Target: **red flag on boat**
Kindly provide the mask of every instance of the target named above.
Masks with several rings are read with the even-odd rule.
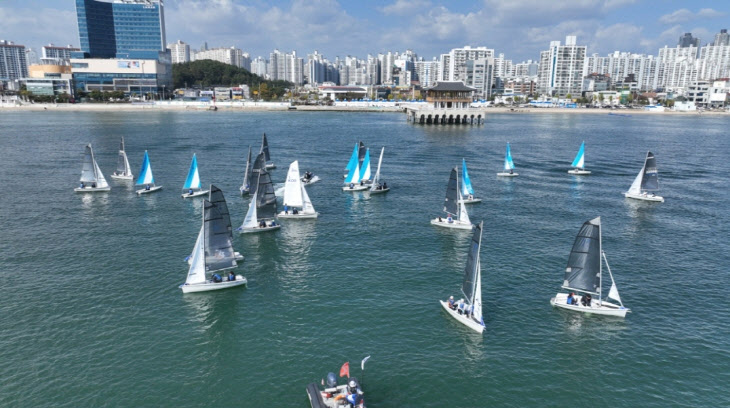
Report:
[[[342,366],[339,373],[340,377],[349,377],[349,362],[347,362],[342,365]]]

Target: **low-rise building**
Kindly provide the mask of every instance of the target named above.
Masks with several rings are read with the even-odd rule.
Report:
[[[71,66],[75,88],[88,92],[95,90],[102,91],[123,91],[126,95],[139,94],[163,94],[167,91],[172,90],[172,79],[171,64],[161,62],[157,60],[131,59],[100,59],[86,58],[84,59],[71,59]]]
[[[353,99],[361,99],[367,97],[367,88],[356,86],[344,86],[324,85],[319,87],[318,87],[321,100],[322,99],[338,100]]]

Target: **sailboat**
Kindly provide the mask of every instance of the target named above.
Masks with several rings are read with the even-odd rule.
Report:
[[[300,178],[299,167],[298,161],[294,161],[290,165],[286,181],[283,201],[285,210],[278,214],[278,218],[305,219],[314,219],[318,217],[318,213],[316,212]]]
[[[230,232],[226,227],[226,223],[217,206],[207,200],[204,200],[203,211],[203,222],[194,247],[186,282],[179,286],[184,293],[210,291],[224,289],[236,286],[244,285],[248,282],[244,276],[231,273],[223,276],[218,274],[238,267],[234,254]]]
[[[481,274],[480,261],[480,251],[483,223],[483,221],[474,227],[474,233],[470,244],[466,266],[461,290],[464,297],[461,301],[454,302],[454,309],[450,305],[450,301],[439,301],[446,312],[460,323],[479,333],[483,332],[485,326],[483,321],[482,306]],[[464,307],[459,309],[460,302],[463,301]]]
[[[150,193],[162,189],[162,186],[156,186],[155,183],[148,154],[148,153],[145,149],[145,152],[141,170],[136,183],[137,186],[144,186],[144,188],[136,191],[138,195]]]
[[[514,168],[515,168],[511,154],[510,144],[507,142],[506,151],[504,165],[504,171],[497,173],[497,176],[515,177],[519,174],[514,172]]]
[[[576,156],[571,165],[574,168],[568,171],[569,174],[578,175],[588,175],[592,173],[585,169],[585,142],[583,141]]]
[[[432,225],[448,228],[461,229],[472,229],[473,225],[471,223],[467,212],[465,206],[462,201],[458,181],[458,170],[455,166],[451,172],[447,188],[444,206],[444,210],[446,213],[446,218],[438,217],[430,221]]]
[[[241,195],[249,194],[250,186],[250,181],[249,179],[251,171],[251,167],[252,163],[251,164],[252,153],[251,146],[249,146],[249,150],[247,158],[246,167],[241,187],[239,188]]]
[[[599,216],[584,223],[577,235],[569,256],[562,289],[583,293],[583,295],[577,295],[565,293],[558,293],[551,301],[551,305],[570,310],[596,314],[623,317],[631,310],[623,306],[612,274],[602,247],[601,221]],[[602,299],[602,259],[605,263],[611,280],[611,287],[607,298],[615,300],[618,304]],[[598,300],[593,300],[591,296],[597,296]],[[575,300],[568,303],[569,297]]]
[[[474,196],[474,192],[470,178],[468,173],[466,164],[465,159],[462,159],[462,178],[461,189],[462,201],[464,204],[477,203],[483,200]]]
[[[357,166],[351,169],[345,180],[345,186],[343,186],[343,191],[350,191],[352,192],[370,189],[370,181],[369,179],[371,174],[370,157],[369,149],[366,150],[362,163],[358,168]]]
[[[253,165],[249,174],[248,183],[248,190],[247,194],[251,194],[251,192],[256,192],[258,187],[259,175],[263,168],[265,170],[265,156],[263,152],[260,152],[257,156],[253,163]]]
[[[656,159],[653,153],[649,151],[647,154],[644,165],[632,184],[629,190],[624,193],[625,197],[639,200],[659,202],[664,202],[664,198],[653,193],[659,189],[658,182],[658,172],[656,164]]]
[[[260,173],[258,173],[257,189],[249,204],[249,209],[242,224],[236,231],[243,233],[255,233],[279,229],[280,225],[275,221],[276,211],[276,197],[269,173],[265,169],[261,169]]]
[[[209,194],[208,201],[215,205],[223,218],[229,235],[232,242],[232,226],[230,218],[230,214],[228,208],[227,203],[224,197],[222,190],[211,184],[209,190]],[[238,252],[234,252],[234,259],[239,262],[244,260],[244,257]],[[192,263],[192,254],[184,259],[190,264]]]
[[[208,194],[208,190],[202,189],[198,168],[196,154],[194,154],[191,163],[189,171],[185,182],[183,188],[183,193],[180,195],[184,198],[190,198],[204,195]]]
[[[380,171],[383,158],[384,151],[384,147],[381,148],[381,152],[378,163],[378,166],[370,187],[370,194],[378,194],[387,193],[390,189],[385,182],[380,183]]]
[[[265,157],[265,168],[268,169],[275,169],[276,165],[272,162],[269,161],[271,161],[268,142],[267,138],[265,133],[264,132],[262,139],[261,153],[264,153]]]
[[[101,192],[110,191],[110,188],[99,167],[96,162],[91,144],[86,144],[85,149],[84,160],[80,180],[80,186],[74,189],[75,192]]]
[[[112,179],[129,180],[133,180],[133,175],[131,169],[125,150],[124,138],[122,136],[120,143],[119,154],[117,163],[117,167],[116,171],[111,174]]]

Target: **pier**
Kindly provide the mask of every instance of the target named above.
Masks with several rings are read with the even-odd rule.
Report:
[[[432,87],[426,89],[426,96],[427,106],[419,107],[408,107],[406,110],[407,116],[407,120],[415,124],[463,124],[478,125],[484,123],[485,115],[485,109],[471,108],[472,97],[473,93],[476,89],[466,86],[461,82],[443,82],[438,82]]]

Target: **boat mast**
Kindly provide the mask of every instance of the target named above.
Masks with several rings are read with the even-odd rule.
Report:
[[[602,246],[602,227],[600,221],[600,217],[599,219],[599,285],[598,289],[599,301],[599,307],[602,303],[602,263],[600,259],[602,255],[605,257],[605,255],[603,255]]]

